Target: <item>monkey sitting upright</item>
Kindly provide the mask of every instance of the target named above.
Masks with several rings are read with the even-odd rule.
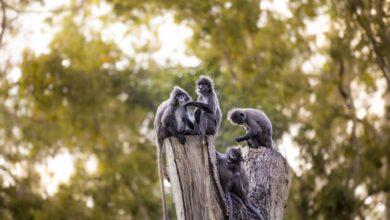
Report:
[[[248,198],[249,188],[249,178],[247,172],[242,164],[243,159],[240,148],[229,148],[224,155],[223,153],[216,152],[218,174],[223,191],[228,201],[229,211],[229,220],[233,219],[232,210],[233,210],[231,196],[240,198],[247,208],[257,215],[260,220],[263,220],[263,218],[259,212],[250,202]]]
[[[154,123],[154,127],[156,134],[157,155],[157,159],[159,174],[161,191],[162,195],[162,201],[163,207],[164,219],[168,219],[165,200],[165,193],[163,185],[162,159],[163,143],[165,138],[173,136],[177,138],[182,145],[187,141],[184,135],[191,134],[197,134],[197,132],[193,132],[194,126],[188,115],[187,108],[183,105],[187,102],[193,100],[186,91],[177,86],[176,85],[170,95],[170,98],[162,103],[158,108],[156,114]]]
[[[244,136],[235,138],[236,141],[239,142],[247,140],[248,146],[254,148],[261,146],[266,146],[264,147],[272,148],[272,126],[271,122],[265,113],[256,109],[248,108],[235,108],[230,110],[228,114],[228,119],[233,124],[244,126],[247,132]]]
[[[188,102],[185,106],[195,106],[196,108],[194,112],[195,121],[196,129],[200,134],[205,135],[214,135],[218,132],[221,122],[222,115],[217,96],[214,90],[213,82],[211,78],[207,76],[201,76],[197,82],[197,91],[198,97],[197,101],[192,101]]]

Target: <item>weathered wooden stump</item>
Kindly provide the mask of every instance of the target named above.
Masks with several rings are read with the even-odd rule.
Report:
[[[165,148],[167,159],[167,168],[169,177],[172,187],[172,195],[176,210],[177,219],[194,220],[218,220],[227,219],[228,211],[220,185],[217,170],[214,143],[214,138],[211,136],[207,136],[207,145],[203,145],[202,137],[198,136],[187,136],[187,141],[185,145],[181,145],[176,138],[172,137],[165,140]],[[244,164],[247,169],[250,180],[250,193],[249,198],[253,205],[258,208],[265,219],[282,219],[285,206],[286,206],[290,184],[290,172],[288,164],[281,154],[274,150],[261,147],[258,149],[248,149],[246,146],[243,150]],[[255,215],[248,210],[241,201],[233,200],[233,215],[236,220],[256,219]]]
[[[244,160],[244,165],[248,172],[250,183],[250,187],[249,198],[253,205],[257,207],[264,218],[264,219],[277,220],[283,219],[284,209],[286,208],[291,181],[291,170],[285,158],[280,153],[273,149],[262,147],[256,149],[245,147],[242,149]]]

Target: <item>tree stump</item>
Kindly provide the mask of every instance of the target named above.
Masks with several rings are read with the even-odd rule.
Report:
[[[270,148],[262,147],[255,149],[247,147],[244,147],[242,151],[244,159],[244,164],[247,171],[248,171],[250,188],[249,193],[249,199],[254,206],[259,209],[264,219],[277,220],[283,219],[284,209],[286,208],[291,181],[291,170],[285,158],[280,153],[275,150]]]
[[[167,138],[164,142],[167,160],[167,169],[172,188],[172,195],[176,210],[176,215],[178,220],[218,220],[227,219],[228,211],[218,176],[214,144],[214,138],[211,136],[206,136],[208,145],[204,145],[201,136],[187,136],[187,141],[185,145],[181,145],[175,137]],[[285,206],[286,206],[290,184],[290,173],[288,165],[286,161],[281,154],[274,150],[261,147],[258,149],[248,149],[247,147],[243,149],[243,154],[250,181],[250,193],[249,198],[253,205],[258,208],[265,219],[282,219]],[[239,220],[256,219],[256,216],[248,210],[241,201],[233,199],[233,218]]]

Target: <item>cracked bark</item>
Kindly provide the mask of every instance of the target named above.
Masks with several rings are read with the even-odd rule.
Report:
[[[169,178],[171,183],[173,200],[175,205],[177,219],[198,220],[227,219],[228,212],[220,185],[216,165],[214,142],[213,136],[207,136],[208,147],[202,144],[202,138],[199,136],[187,136],[187,141],[185,145],[181,145],[174,137],[168,138],[164,141],[167,160],[167,167]],[[251,149],[244,147],[243,152],[245,163],[250,179],[250,193],[249,198],[252,204],[259,209],[265,219],[283,219],[283,215],[286,205],[291,181],[290,176],[290,170],[287,162],[280,153],[274,150],[262,147],[258,149]],[[255,215],[249,211],[247,209],[242,202],[233,198],[233,218],[236,220],[256,219]]]

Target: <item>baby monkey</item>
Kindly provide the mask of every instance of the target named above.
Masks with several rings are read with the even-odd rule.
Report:
[[[243,159],[241,151],[239,148],[229,148],[225,154],[220,153],[216,152],[217,163],[218,173],[223,191],[228,201],[229,211],[229,220],[233,219],[232,209],[233,211],[231,195],[232,196],[243,201],[243,202],[247,208],[257,215],[260,220],[264,220],[262,216],[259,212],[250,202],[248,198],[249,188],[249,178],[247,173],[242,163]]]

